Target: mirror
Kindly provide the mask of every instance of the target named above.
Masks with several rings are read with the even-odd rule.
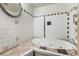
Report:
[[[13,17],[17,17],[21,15],[22,9],[21,4],[19,3],[1,3],[0,5],[4,12],[8,15]]]

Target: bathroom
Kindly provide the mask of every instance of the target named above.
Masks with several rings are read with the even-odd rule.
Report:
[[[79,47],[78,44],[78,33],[77,35],[78,31],[78,11],[79,7],[78,3],[0,3],[0,26],[1,24],[0,29],[0,56],[77,56],[79,55],[78,48]]]

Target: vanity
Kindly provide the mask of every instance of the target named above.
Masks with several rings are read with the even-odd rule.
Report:
[[[32,47],[33,48],[28,51],[22,54],[21,56],[65,56],[67,55],[63,54],[52,52],[40,49]]]
[[[78,52],[73,49],[67,49],[65,53],[63,49],[63,52],[61,48],[58,53],[58,49],[49,48],[45,47],[47,48],[39,46],[33,43],[32,40],[27,40],[29,41],[26,41],[13,48],[2,53],[0,53],[0,56],[50,56],[48,55],[53,56],[75,56],[79,55],[75,53]],[[66,53],[67,51],[67,55]]]

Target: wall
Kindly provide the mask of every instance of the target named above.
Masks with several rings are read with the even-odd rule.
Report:
[[[23,9],[24,9],[32,14],[34,14],[34,9],[30,3],[26,3],[26,4],[23,3],[21,4]]]
[[[44,17],[38,17],[40,18],[37,17],[35,18],[34,19],[34,37],[44,37]]]
[[[77,37],[77,43],[78,41],[77,45],[78,53],[79,56],[79,15],[78,17],[79,13],[79,2],[77,5],[77,18],[76,16],[77,20],[77,26],[76,24],[77,28],[76,27],[77,31],[76,29],[77,35],[76,39]]]
[[[27,14],[28,13],[23,11],[25,10],[22,10],[22,12],[21,16],[17,18],[13,18],[4,13],[2,9],[0,7],[0,52],[6,51],[8,49],[13,47],[18,44],[20,44],[20,43],[30,39],[32,39],[33,35],[33,17],[31,15]],[[26,9],[26,8],[30,9],[32,7],[27,7],[25,8],[27,11],[33,14],[33,12],[29,10],[29,11]],[[18,22],[18,24],[15,24],[15,22]],[[26,3],[25,5],[27,5]],[[24,9],[24,8],[23,7],[23,9]]]
[[[46,30],[45,34],[46,33],[46,37],[49,38],[54,38],[52,37],[56,38],[63,39],[70,41],[73,41],[73,38],[75,41],[75,36],[74,31],[75,33],[74,29],[73,20],[73,12],[70,12],[70,10],[75,6],[75,2],[74,4],[72,3],[73,4],[68,3],[70,4],[66,3],[62,3],[64,4],[61,3],[59,4],[54,4],[50,5],[37,8],[34,9],[34,16],[35,14],[34,21],[35,22],[34,25],[35,23],[34,29],[34,33],[36,34],[38,30],[38,34],[39,33],[42,33],[39,35],[34,35],[36,36],[34,37],[39,37],[39,36],[44,37],[43,35],[42,36],[40,35],[43,34],[44,34],[44,30],[43,32],[44,28],[44,26],[42,26],[40,25],[42,22],[44,25],[44,21],[43,23],[44,19],[40,19],[44,14],[45,18],[45,23],[46,29],[45,27]],[[51,21],[52,26],[51,24],[51,26],[47,26],[47,21]],[[41,23],[39,25],[37,25],[35,24],[39,23]],[[41,28],[42,31],[39,30]],[[57,14],[60,13],[60,15]],[[70,22],[69,23],[69,24],[66,23]],[[63,11],[63,15],[62,13]]]
[[[45,20],[46,20],[45,24],[46,22],[46,37],[49,38],[54,38],[63,39],[67,39],[67,35],[66,37],[67,33],[66,34],[67,30],[67,14],[62,14],[64,15],[60,14],[62,15],[49,16],[46,16]],[[47,21],[48,22],[51,21],[51,25],[47,25]]]
[[[78,12],[76,10],[72,10],[72,12],[71,10],[69,14],[71,15],[69,15],[70,21],[69,19],[70,24],[69,22],[70,31],[69,35],[72,40],[69,40],[76,43],[77,45],[77,41],[76,36],[77,35],[75,31],[76,27],[75,24],[75,20],[73,16]]]
[[[49,13],[49,14],[52,13],[63,12],[68,11],[72,8],[74,4],[62,3],[55,3],[57,4],[52,4],[47,6],[39,7],[34,9],[34,15],[37,16],[41,15],[45,15]]]

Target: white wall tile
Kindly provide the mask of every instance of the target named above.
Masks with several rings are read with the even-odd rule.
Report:
[[[18,44],[20,44],[20,42],[22,42],[26,40],[32,39],[33,35],[33,21],[34,21],[32,16],[28,15],[26,12],[22,11],[22,13],[20,17],[14,18],[11,17],[6,14],[1,10],[3,9],[0,9],[0,49],[4,48],[4,47],[8,46],[10,48]],[[18,20],[19,23],[17,24],[15,24],[15,20]],[[16,39],[18,36],[19,40],[17,42]],[[28,6],[28,8],[29,8],[29,7]],[[30,11],[29,10],[29,12],[30,12]],[[2,47],[3,48],[1,48],[1,47]],[[1,51],[0,50],[0,52],[1,52]]]

